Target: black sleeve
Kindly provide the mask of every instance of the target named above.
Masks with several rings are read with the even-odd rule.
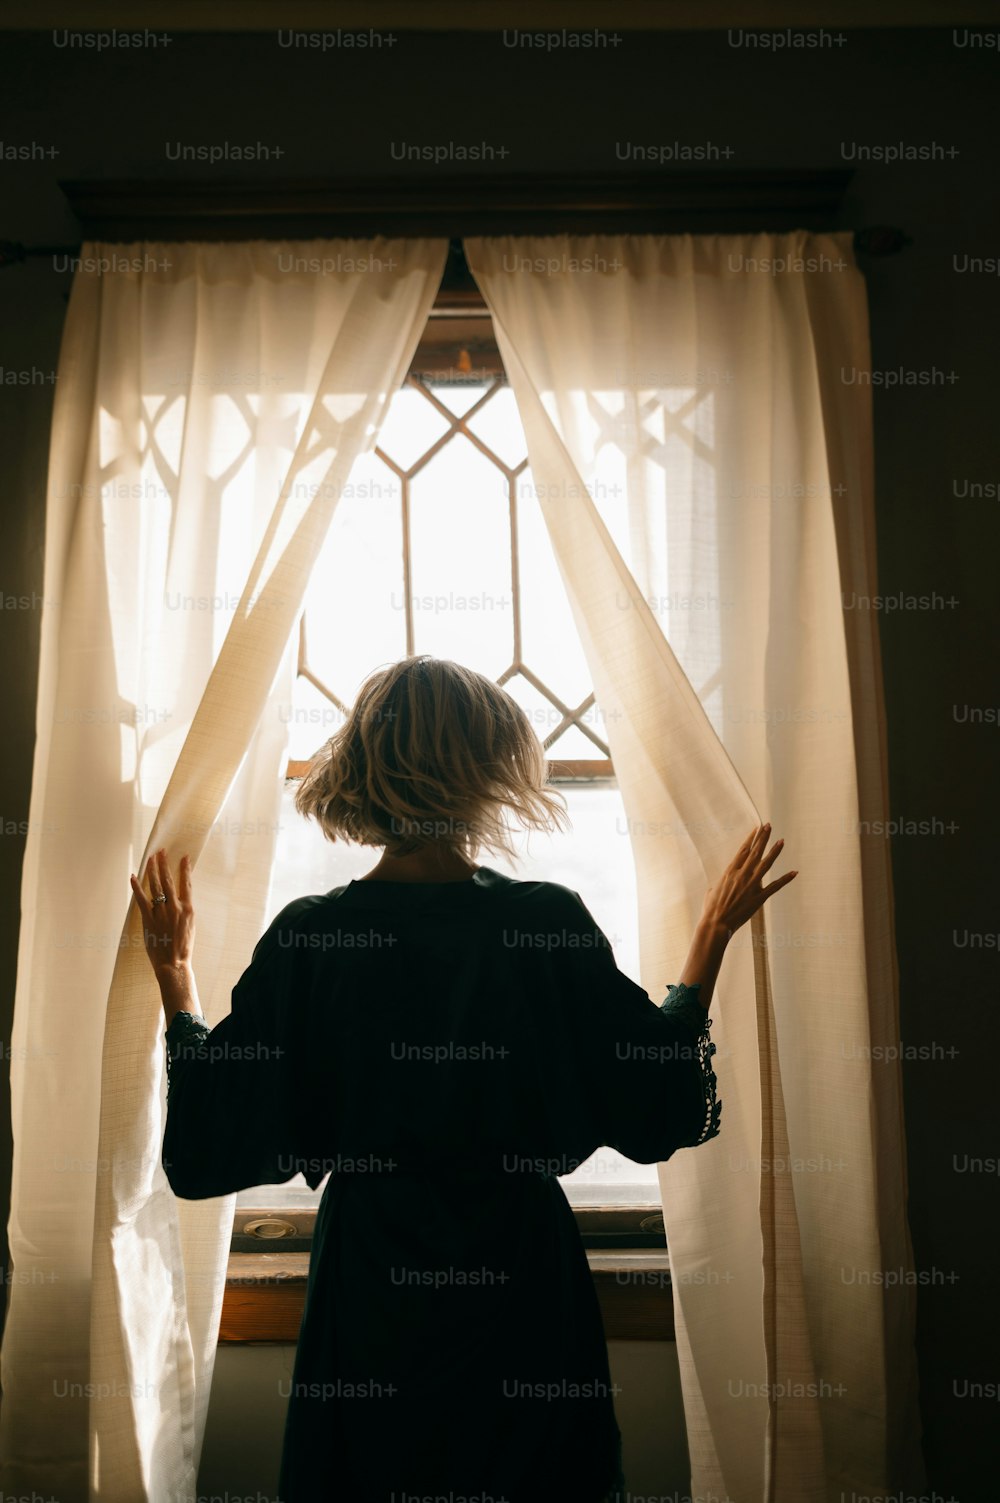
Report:
[[[697,998],[697,989],[671,986],[663,1004],[656,1005],[643,989],[618,970],[610,944],[577,894],[567,892],[571,900],[566,931],[578,937],[574,980],[577,1026],[584,1036],[582,1053],[596,1100],[605,1143],[637,1163],[665,1162],[679,1147],[695,1146],[718,1134],[721,1106],[715,1099],[715,1078],[710,1061],[715,1049],[708,1036],[709,1019]]]
[[[294,1177],[303,1163],[296,1153],[296,1093],[294,1088],[297,1029],[293,1001],[294,952],[283,945],[281,937],[293,933],[297,903],[282,911],[258,944],[250,964],[234,987],[230,1013],[211,1029],[203,1019],[189,1013],[177,1013],[166,1032],[168,1092],[162,1163],[172,1190],[183,1199],[206,1199],[262,1184],[282,1183]]]

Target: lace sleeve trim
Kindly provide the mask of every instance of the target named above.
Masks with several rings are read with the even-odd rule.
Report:
[[[201,1044],[212,1030],[205,1019],[198,1014],[183,1009],[175,1014],[165,1033],[167,1081],[167,1103],[178,1074],[177,1065],[183,1059],[201,1053]]]
[[[704,1084],[706,1108],[704,1122],[698,1135],[687,1146],[697,1146],[719,1135],[722,1104],[717,1098],[717,1079],[710,1060],[716,1052],[716,1045],[711,1040],[709,1032],[712,1021],[699,1000],[700,983],[689,984],[668,984],[668,994],[660,1010],[690,1028],[695,1040],[696,1053]]]

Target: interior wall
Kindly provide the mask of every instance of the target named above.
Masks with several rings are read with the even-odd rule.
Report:
[[[912,1231],[920,1279],[918,1340],[928,1461],[935,1488],[966,1503],[978,1497],[992,1459],[986,1442],[995,1405],[974,1386],[995,1383],[996,1301],[990,1298],[994,1253],[982,1226],[997,1197],[995,1130],[988,1107],[998,956],[995,867],[997,800],[990,797],[998,733],[995,666],[998,475],[992,392],[1000,243],[994,161],[997,34],[944,29],[848,31],[813,49],[750,49],[727,33],[627,33],[616,47],[548,52],[505,46],[496,34],[400,33],[391,48],[325,51],[282,47],[274,34],[176,35],[167,46],[99,52],[57,46],[52,32],[7,35],[0,60],[4,147],[35,143],[45,155],[0,159],[4,239],[47,245],[74,243],[78,232],[57,183],[83,177],[246,178],[422,174],[429,184],[453,168],[393,160],[400,143],[485,142],[498,153],[483,171],[604,174],[641,165],[620,155],[636,145],[708,150],[699,168],[856,168],[844,210],[844,224],[899,224],[914,240],[899,256],[867,262],[875,370],[901,374],[875,390],[879,581],[886,597],[927,597],[927,603],[879,607],[888,715],[890,807],[900,831],[870,838],[890,838],[894,873]],[[42,578],[46,445],[69,274],[44,257],[0,270],[0,577],[4,722],[0,860],[3,1038],[9,1042],[19,916],[19,888],[30,785]],[[204,145],[261,143],[281,156],[211,165],[171,160],[179,145]],[[230,1398],[227,1373],[250,1370],[255,1357],[223,1356],[212,1431]],[[857,160],[857,147],[925,148],[925,160]],[[9,1192],[10,1128],[7,1109],[0,1116],[0,1195]],[[231,1435],[235,1456],[248,1441],[242,1425]],[[635,1422],[653,1447],[653,1418]]]

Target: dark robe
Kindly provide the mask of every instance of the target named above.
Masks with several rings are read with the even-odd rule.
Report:
[[[470,881],[419,884],[362,880],[289,904],[266,931],[233,992],[231,1013],[213,1029],[190,1014],[175,1017],[167,1034],[170,1083],[162,1165],[177,1196],[198,1200],[302,1175],[314,1189],[329,1174],[316,1220],[306,1301],[288,1407],[279,1494],[282,1503],[404,1503],[427,1495],[487,1503],[597,1503],[619,1479],[619,1436],[600,1309],[580,1236],[559,1179],[607,1144],[639,1163],[659,1162],[719,1131],[707,1029],[696,995],[679,988],[659,1007],[617,968],[610,946],[577,894],[556,883],[515,880],[483,866]]]

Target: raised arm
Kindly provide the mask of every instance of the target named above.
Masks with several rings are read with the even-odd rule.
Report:
[[[702,910],[680,978],[682,986],[699,989],[694,994],[707,1012],[727,945],[732,936],[768,899],[796,876],[798,872],[792,871],[763,887],[762,879],[782,851],[784,840],[779,839],[768,854],[764,854],[772,830],[769,822],[749,834],[720,878],[706,893]]]
[[[178,1011],[190,1012],[201,1019],[202,1015],[192,964],[195,926],[190,859],[186,854],[181,859],[175,885],[165,850],[161,849],[147,859],[146,878],[151,892],[147,896],[135,874],[129,878],[142,918],[145,948],[159,986],[167,1028]]]

